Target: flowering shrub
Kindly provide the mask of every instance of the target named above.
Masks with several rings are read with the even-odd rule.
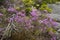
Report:
[[[21,9],[21,10],[18,10],[15,7],[12,7],[10,6],[8,8],[2,8],[2,9],[0,9],[0,25],[1,27],[6,27],[5,31],[3,32],[3,35],[2,35],[1,40],[7,39],[6,40],[9,40],[10,39],[10,40],[57,40],[56,34],[55,34],[57,30],[56,30],[56,28],[58,24],[57,24],[57,22],[53,19],[48,16],[46,16],[46,14],[43,13],[41,13],[41,11],[36,8],[34,6],[30,6],[30,3],[31,3],[31,5],[33,5],[33,3],[32,3],[33,1],[32,0],[29,0],[29,1],[27,0],[27,4],[26,4],[24,7],[26,7],[27,9]],[[28,8],[26,7],[26,5],[29,5]],[[26,1],[23,0],[23,1],[25,3]],[[28,11],[27,13],[26,11]],[[19,9],[19,7],[18,8]],[[32,8],[30,9],[30,8]],[[27,15],[27,14],[29,14]],[[9,37],[11,37],[9,38]],[[45,11],[46,12],[46,11]],[[8,25],[8,26],[7,25]],[[7,26],[7,27],[6,26]]]
[[[2,21],[8,25],[8,23],[11,23],[10,27],[12,25],[12,22],[15,26],[13,26],[10,28],[15,29],[15,31],[14,30],[12,30],[12,35],[13,36],[11,40],[57,40],[56,37],[55,33],[56,33],[56,28],[58,24],[57,24],[57,22],[52,19],[52,18],[46,16],[47,16],[41,13],[40,11],[33,7],[32,10],[30,12],[29,16],[27,16],[25,10],[18,11],[12,7],[10,7],[5,11],[8,12],[9,14],[6,15],[6,16],[4,14],[0,13],[0,16],[2,20],[4,16],[4,20]],[[6,17],[7,15],[8,17]],[[17,35],[18,37],[16,37]],[[9,22],[7,23],[7,22]],[[9,16],[8,16],[9,15]],[[15,26],[16,26],[16,27]],[[14,27],[15,27],[15,28]],[[17,32],[16,31],[17,31]],[[13,33],[14,32],[14,33]],[[15,32],[16,32],[16,33]],[[16,38],[16,39],[15,39]]]

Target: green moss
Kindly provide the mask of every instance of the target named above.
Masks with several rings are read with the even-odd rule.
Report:
[[[32,6],[37,8],[38,9],[43,10],[47,10],[49,13],[52,12],[52,8],[51,10],[47,5],[48,4],[52,4],[57,2],[58,1],[60,0],[43,0],[40,2],[37,0],[22,0],[22,1],[24,5],[24,7],[25,7],[27,12],[30,12],[30,9]]]
[[[34,4],[33,0],[22,0],[25,6],[30,6]]]
[[[48,12],[52,12],[52,8],[51,10],[47,5],[48,4],[42,4],[40,8],[39,9],[43,11],[43,10],[47,10]]]

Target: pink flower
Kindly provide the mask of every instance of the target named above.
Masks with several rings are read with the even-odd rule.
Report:
[[[32,20],[35,21],[36,19],[37,21],[38,17],[32,17],[31,21]]]
[[[38,16],[37,11],[37,10],[33,8],[31,14],[30,12],[31,16],[36,17],[34,16]]]
[[[59,24],[57,22],[53,21],[54,20],[50,18],[50,22],[51,22],[53,26],[57,26]]]
[[[19,14],[23,17],[26,15],[23,13]]]
[[[13,19],[15,19],[15,21],[19,23],[19,22],[23,22],[25,20],[23,18],[19,18],[19,16],[17,16]]]
[[[9,7],[8,10],[10,12],[17,12],[13,7]]]
[[[56,37],[54,36],[50,39],[52,40],[56,40]]]
[[[1,14],[0,12],[0,16],[3,16],[2,12]]]
[[[22,17],[26,16],[25,13],[19,12],[15,13],[19,16],[23,16]]]
[[[49,23],[48,20],[49,19],[45,19],[44,18],[43,23],[47,25]]]
[[[32,11],[34,12],[31,12],[31,16],[37,16],[36,12]]]
[[[13,22],[13,18],[11,18],[10,17],[9,22]]]
[[[50,24],[49,23],[48,19],[43,19],[45,20],[40,20],[40,22],[46,25]]]

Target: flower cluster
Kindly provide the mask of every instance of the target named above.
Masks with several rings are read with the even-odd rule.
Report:
[[[7,29],[5,33],[6,35],[3,37],[6,38],[6,40],[57,40],[56,34],[55,34],[58,31],[56,29],[58,24],[56,21],[48,16],[46,16],[48,13],[51,13],[53,11],[47,6],[47,2],[50,3],[50,2],[48,2],[48,1],[50,1],[50,0],[47,1],[48,0],[44,1],[44,0],[3,0],[6,1],[6,3],[4,3],[4,8],[3,5],[0,7],[0,27],[6,27],[8,25],[9,27],[7,27]],[[2,30],[2,28],[0,30],[1,33],[2,33],[1,31],[4,31],[6,29]],[[9,38],[7,38],[5,36],[9,36]],[[11,34],[12,34],[12,37],[10,37]],[[12,28],[10,29],[10,27]],[[0,1],[3,2],[3,1]],[[8,39],[11,38],[11,39]],[[13,29],[11,30],[11,29]],[[19,36],[17,37],[17,36]],[[21,2],[21,3],[20,3]],[[4,34],[4,33],[3,34]],[[8,34],[8,35],[7,34]],[[0,36],[1,37],[1,36]],[[5,40],[5,39],[4,39]]]
[[[53,28],[57,27],[58,23],[57,25],[57,22],[52,19],[53,18],[48,17],[45,15],[41,13],[40,12],[40,11],[33,7],[31,11],[30,12],[29,16],[26,16],[26,14],[25,10],[18,11],[12,7],[10,7],[6,10],[9,12],[10,12],[14,13],[9,17],[7,18],[9,23],[10,23],[14,22],[12,23],[16,24],[17,28],[20,28],[20,31],[22,27],[23,28],[26,30],[24,31],[28,30],[28,31],[33,33],[29,34],[35,37],[34,38],[36,37],[34,36],[38,37],[39,35],[46,34],[51,36],[48,37],[52,38],[49,40],[56,40],[56,34],[55,36],[56,30]],[[0,12],[0,16],[3,16],[2,12],[1,14]],[[22,29],[22,30],[23,30],[24,29]],[[32,30],[33,31],[31,31],[31,30]],[[34,35],[32,35],[32,34],[33,34]],[[45,36],[46,36],[47,35],[45,35]]]

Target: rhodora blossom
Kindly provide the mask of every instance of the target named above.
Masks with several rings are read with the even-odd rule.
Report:
[[[17,20],[20,22],[23,22],[24,20],[25,19],[21,18]]]
[[[1,14],[0,12],[0,16],[3,16],[2,12]]]
[[[54,36],[50,39],[53,40],[57,40],[57,38],[58,37]]]
[[[30,11],[31,16],[36,17],[34,16],[38,16],[37,11],[37,9],[33,8],[31,12]]]
[[[51,27],[51,24],[47,18],[43,20],[39,20],[39,23],[41,23],[49,27]]]
[[[31,13],[32,16],[37,16],[37,13],[33,11]]]
[[[39,17],[32,17],[31,20],[36,21],[38,18]]]
[[[14,7],[9,7],[7,10],[7,11],[12,12],[17,12],[16,9],[12,8]]]
[[[25,13],[19,12],[15,13],[19,16],[23,16],[22,17],[26,16]]]
[[[27,23],[24,25],[28,28],[31,28],[32,27],[31,23]]]
[[[43,23],[47,25],[49,23],[48,20],[49,19],[45,19],[44,18]]]
[[[19,18],[18,15],[16,18],[15,16],[15,21],[18,22],[23,22],[24,19],[23,18]]]
[[[13,22],[13,20],[15,19],[11,18],[10,17],[9,22]]]
[[[18,21],[19,17],[17,16],[13,19],[16,21]]]
[[[19,14],[22,16],[25,16],[25,14],[23,13]]]
[[[53,27],[54,26],[58,26],[58,23],[56,22],[52,22]]]
[[[51,18],[45,18],[47,19],[39,20],[39,23],[42,23],[46,25],[51,27],[52,26],[57,26],[59,24],[56,22]]]
[[[53,21],[52,17],[51,19],[50,17],[50,21],[53,26],[57,26],[59,24],[57,22]]]

